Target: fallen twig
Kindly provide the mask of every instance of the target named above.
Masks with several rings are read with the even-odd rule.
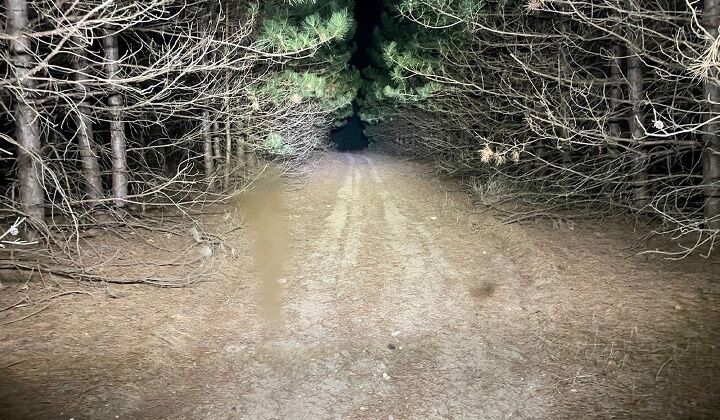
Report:
[[[36,311],[20,318],[0,323],[0,325],[6,325],[22,321],[40,313],[41,312],[47,309],[52,305],[48,304]]]
[[[4,308],[0,309],[0,312],[3,312],[14,308],[21,304],[26,303],[28,302],[26,297],[25,297],[21,299],[21,300],[14,304]]]

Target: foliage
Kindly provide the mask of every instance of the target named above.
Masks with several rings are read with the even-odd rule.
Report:
[[[373,139],[406,154],[433,161],[443,170],[456,175],[485,179],[499,174],[515,183],[512,188],[518,200],[509,221],[566,211],[595,215],[626,211],[661,221],[659,231],[680,240],[687,236],[692,243],[678,250],[679,257],[698,249],[711,249],[720,231],[717,194],[719,188],[717,120],[720,116],[717,62],[717,9],[709,1],[692,5],[684,1],[652,2],[509,0],[505,1],[399,0],[387,2],[389,12],[377,36],[374,70],[366,73],[370,81],[361,91],[362,116]]]
[[[258,159],[275,162],[287,169],[297,168],[315,150],[325,148],[330,131],[352,112],[351,104],[359,87],[359,75],[348,67],[350,39],[354,30],[353,1],[272,0],[260,2],[201,0],[183,3],[172,0],[118,1],[109,6],[103,0],[8,2],[13,8],[0,7],[3,22],[9,18],[8,10],[22,10],[29,25],[17,34],[4,35],[4,41],[28,42],[21,55],[2,54],[0,66],[8,76],[1,81],[2,105],[17,108],[19,102],[35,115],[40,148],[31,150],[24,164],[25,172],[37,174],[37,192],[44,208],[50,209],[26,220],[49,241],[65,248],[81,235],[81,226],[95,224],[96,209],[103,208],[111,214],[139,208],[176,206],[180,208],[227,199],[246,185]],[[17,139],[12,108],[3,114],[0,136],[0,176],[12,180],[22,164],[18,158],[24,147]],[[0,187],[4,207],[22,215],[27,207],[17,190],[29,190],[16,181]],[[11,77],[14,71],[27,68],[33,77]],[[125,190],[115,188],[116,179],[126,177]],[[117,56],[111,56],[112,44],[117,45]],[[19,67],[14,61],[20,59],[29,62]],[[22,131],[35,135],[35,128]]]

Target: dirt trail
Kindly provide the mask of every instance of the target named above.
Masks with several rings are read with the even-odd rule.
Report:
[[[502,346],[501,353],[508,344],[488,338],[485,331],[503,331],[509,320],[494,322],[483,315],[473,288],[496,284],[498,275],[508,270],[482,253],[490,249],[476,243],[464,243],[457,235],[468,226],[458,223],[457,215],[442,208],[441,202],[419,201],[429,193],[440,196],[442,192],[400,173],[409,167],[372,156],[347,154],[328,161],[303,190],[288,194],[286,208],[292,247],[282,294],[281,324],[277,326],[255,315],[239,316],[237,311],[249,304],[246,290],[230,291],[237,301],[221,314],[214,312],[207,321],[227,337],[222,353],[197,361],[197,381],[213,383],[211,392],[191,388],[181,395],[169,395],[141,407],[137,413],[147,413],[164,400],[195,399],[198,404],[171,415],[220,419],[234,413],[245,418],[398,418],[462,416],[491,418],[524,417],[543,417],[541,397],[533,393],[544,381],[520,368],[512,357],[494,357],[492,346]],[[461,266],[446,256],[461,249],[475,249],[463,255],[469,264]],[[167,405],[152,414],[168,415]],[[210,342],[218,336],[213,332],[205,337]],[[227,363],[227,371],[216,366]]]
[[[571,378],[558,377],[550,367],[564,363],[546,347],[549,317],[568,296],[552,294],[573,256],[547,261],[560,249],[549,246],[538,253],[531,239],[484,216],[480,232],[474,230],[461,194],[448,193],[437,181],[418,175],[417,166],[374,155],[338,154],[326,159],[302,189],[286,192],[279,213],[283,216],[289,240],[283,278],[278,279],[279,321],[267,318],[261,304],[269,289],[255,269],[249,232],[235,243],[239,257],[231,260],[215,282],[201,284],[190,291],[153,291],[155,312],[147,310],[148,291],[138,291],[111,305],[95,306],[79,317],[75,306],[40,314],[23,328],[39,328],[35,337],[15,326],[1,335],[0,352],[26,351],[30,359],[6,370],[10,375],[0,384],[1,410],[5,417],[73,418],[382,418],[562,418],[560,400],[574,398],[585,377],[570,361]],[[45,346],[36,343],[42,335],[43,317],[63,317],[73,313],[72,323],[48,334]],[[589,294],[577,301],[588,306],[585,314],[609,314],[615,304]],[[621,351],[622,344],[616,344],[604,360],[608,363]],[[590,385],[584,390],[590,400],[602,393]],[[589,326],[596,344],[602,341],[594,324]],[[583,279],[579,261],[571,278]],[[5,366],[16,360],[6,355],[0,360]],[[620,271],[628,265],[611,256]],[[647,369],[660,377],[656,364]],[[55,338],[77,335],[73,341]],[[636,279],[654,275],[634,273]],[[569,339],[567,349],[579,345]],[[38,354],[54,348],[50,356]]]

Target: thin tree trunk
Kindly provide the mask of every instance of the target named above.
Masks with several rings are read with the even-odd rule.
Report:
[[[610,63],[610,77],[612,85],[610,89],[610,107],[612,115],[609,127],[609,135],[613,138],[609,141],[612,143],[616,143],[621,134],[621,126],[617,114],[619,112],[622,102],[622,89],[620,83],[622,79],[621,63],[622,61],[623,49],[622,45],[616,44],[613,48],[613,57]]]
[[[230,109],[230,79],[231,75],[229,67],[229,54],[228,49],[226,46],[225,57],[226,68],[225,71],[225,95],[224,102],[225,122],[224,126],[225,130],[225,171],[224,182],[225,188],[228,188],[230,183],[231,166],[230,164],[231,160],[232,142],[231,136],[232,128]],[[227,42],[229,38],[230,29],[229,6],[229,2],[226,2],[225,17],[225,42]]]
[[[633,182],[633,192],[632,201],[634,206],[639,209],[645,207],[649,202],[647,163],[646,157],[640,146],[643,138],[645,137],[644,127],[645,117],[642,107],[642,103],[644,94],[644,83],[643,64],[638,55],[640,47],[639,32],[637,30],[629,32],[628,37],[632,43],[627,61],[627,77],[629,89],[629,96],[632,107],[629,119],[629,124],[631,139],[634,145],[637,149],[635,160],[635,169],[636,173]],[[634,0],[630,2],[631,4],[631,12],[640,10]]]
[[[622,131],[620,113],[623,107],[623,90],[622,86],[623,80],[622,63],[626,48],[622,43],[616,42],[616,39],[622,39],[624,35],[623,25],[617,25],[614,35],[612,52],[613,56],[610,60],[610,81],[611,81],[609,106],[611,114],[611,118],[609,126],[609,136],[608,143],[611,145],[617,144],[622,135]],[[621,10],[623,1],[615,1],[615,5],[618,11],[613,12],[611,17],[619,23],[622,19],[619,10]],[[613,149],[609,146],[608,151]]]
[[[704,215],[710,229],[720,229],[720,189],[718,185],[720,181],[720,137],[718,133],[720,125],[717,121],[707,121],[703,131],[703,174],[705,202]],[[703,86],[704,90],[704,98],[708,103],[706,108],[707,120],[720,116],[720,88],[717,81],[720,75],[717,70],[713,69]],[[705,0],[703,12],[703,25],[713,41],[718,37],[718,27],[720,23],[720,0]]]
[[[573,164],[571,157],[572,149],[572,143],[571,139],[573,134],[568,126],[573,119],[571,112],[571,107],[568,102],[571,97],[570,93],[573,89],[565,86],[561,79],[566,75],[573,73],[570,62],[567,57],[567,53],[561,53],[558,58],[558,87],[560,90],[560,103],[558,111],[561,126],[556,128],[556,133],[562,140],[561,142],[564,146],[560,151],[563,170],[569,170]],[[561,33],[569,33],[567,21],[563,21],[560,25],[560,29]],[[562,91],[567,88],[567,92]]]
[[[225,123],[225,141],[226,145],[225,150],[225,172],[224,179],[225,187],[229,186],[230,181],[231,169],[231,155],[232,147],[231,124],[230,119],[228,116]]]
[[[122,117],[121,109],[123,104],[123,98],[121,94],[114,91],[112,85],[117,78],[119,71],[119,50],[117,34],[110,28],[105,28],[105,36],[103,40],[105,52],[107,77],[113,91],[108,98],[108,105],[110,116],[110,132],[111,148],[112,170],[112,189],[116,207],[125,207],[128,194],[128,173],[126,153],[126,140],[124,124]]]
[[[534,178],[536,180],[540,180],[545,177],[547,170],[547,163],[544,161],[547,157],[547,149],[544,139],[538,139],[536,143],[533,146],[533,152],[535,155],[535,165],[536,169]],[[540,116],[545,112],[544,107],[540,106],[540,101],[539,99],[534,103],[533,108],[536,115]]]
[[[42,182],[42,170],[39,160],[42,146],[40,135],[39,117],[35,108],[28,103],[33,94],[34,84],[33,80],[27,76],[35,64],[31,54],[31,40],[25,34],[28,29],[28,13],[26,0],[5,0],[5,4],[7,16],[7,32],[12,38],[9,43],[11,62],[14,74],[18,81],[18,91],[15,100],[14,116],[16,125],[15,137],[18,144],[18,174],[21,206],[24,213],[36,222],[44,223],[44,192]]]
[[[149,143],[148,140],[148,133],[143,129],[138,131],[138,138],[137,142],[139,147],[138,152],[139,169],[149,168],[151,167],[147,159],[147,147]]]
[[[258,160],[256,154],[255,154],[251,145],[255,139],[255,137],[249,135],[245,137],[247,141],[246,143],[245,156],[246,168],[251,171],[255,169],[258,164]]]
[[[82,163],[86,197],[93,202],[102,198],[102,187],[101,174],[97,156],[93,130],[92,121],[90,117],[91,111],[89,106],[82,96],[85,92],[81,85],[84,80],[89,67],[84,46],[85,42],[81,37],[73,37],[73,42],[77,45],[76,52],[76,56],[73,61],[74,73],[74,77],[77,82],[75,89],[80,97],[74,117],[77,127],[77,131],[79,151]]]
[[[202,127],[203,149],[205,172],[206,178],[211,182],[210,186],[213,187],[211,179],[215,172],[212,140],[211,125],[209,111],[205,110],[202,114]]]
[[[219,161],[222,155],[221,146],[221,136],[219,124],[216,119],[212,124],[213,147],[214,151],[214,158]]]
[[[213,180],[215,172],[215,154],[213,148],[213,141],[214,137],[212,132],[213,124],[210,120],[210,112],[206,109],[202,111],[201,132],[203,143],[203,154],[205,170],[205,174],[208,184],[208,189],[213,191],[215,186]],[[205,16],[200,21],[200,34],[202,39],[206,39],[207,27],[208,23]],[[205,52],[202,58],[202,62],[204,66],[207,65],[207,56]]]
[[[236,155],[237,165],[241,167],[241,169],[244,169],[245,163],[246,165],[245,156],[244,143],[242,137],[243,136],[238,136],[236,142]]]

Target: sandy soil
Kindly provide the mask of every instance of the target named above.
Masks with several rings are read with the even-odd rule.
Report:
[[[720,318],[720,269],[717,260],[688,259],[679,263],[634,256],[624,225],[578,223],[573,230],[553,228],[551,224],[505,225],[473,206],[457,185],[431,177],[423,166],[377,155],[338,154],[327,157],[302,188],[261,190],[243,198],[206,223],[221,233],[241,222],[246,228],[227,236],[227,252],[218,252],[209,264],[214,278],[188,289],[156,289],[145,286],[113,286],[112,298],[98,287],[4,280],[0,298],[0,309],[13,305],[23,294],[54,295],[60,290],[90,292],[54,298],[47,309],[22,321],[0,326],[0,418],[209,418],[368,418],[391,419],[418,418],[715,418],[720,412]],[[0,323],[15,319],[43,307],[39,305],[0,311]]]

